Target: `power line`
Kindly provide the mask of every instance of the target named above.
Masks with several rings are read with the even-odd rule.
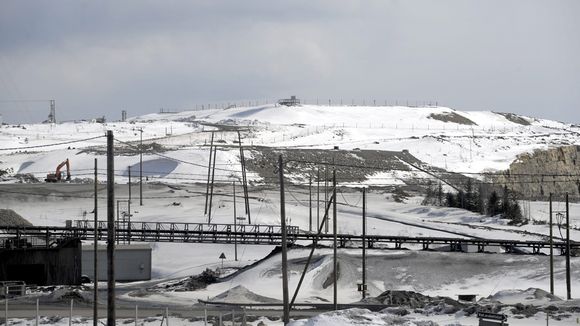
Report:
[[[156,151],[148,151],[151,153],[160,157],[164,158],[181,163],[196,166],[205,168],[206,166],[203,165],[198,163],[190,162],[183,160],[171,157],[160,153]],[[140,149],[138,147],[128,143],[115,138],[115,142],[116,141],[123,144],[138,150]],[[215,170],[219,170],[229,172],[239,172],[238,170],[228,169],[219,168],[215,168]]]
[[[68,141],[64,142],[47,144],[42,145],[28,146],[22,147],[4,148],[0,148],[0,151],[19,150],[25,149],[42,148],[56,146],[69,144],[87,141],[105,137],[103,134],[102,136],[98,136],[84,139]]]
[[[19,103],[36,102],[49,102],[52,100],[33,99],[29,100],[27,99],[24,99],[20,100],[0,100],[0,103]]]

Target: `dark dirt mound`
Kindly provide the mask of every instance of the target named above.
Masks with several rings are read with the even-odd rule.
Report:
[[[528,126],[531,125],[530,121],[521,116],[511,113],[494,112],[494,113],[502,116],[508,120],[514,123],[519,124],[524,126]]]
[[[192,276],[175,282],[171,282],[159,284],[151,288],[147,289],[147,291],[155,292],[162,291],[173,291],[178,292],[189,291],[193,291],[206,288],[210,284],[216,283],[218,279],[218,275],[214,270],[207,269],[200,274]]]
[[[408,307],[412,309],[424,309],[430,311],[448,313],[453,313],[466,307],[464,304],[447,297],[432,297],[411,291],[395,291],[387,290],[374,299],[382,303],[388,305],[403,307]]]
[[[476,123],[469,119],[465,117],[454,112],[449,112],[451,113],[443,113],[439,114],[433,113],[428,116],[429,119],[439,120],[439,121],[455,123],[465,125],[477,125]]]

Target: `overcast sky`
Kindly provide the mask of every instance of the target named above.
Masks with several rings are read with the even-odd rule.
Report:
[[[576,123],[580,120],[580,1],[432,0],[373,0],[203,1],[88,1],[70,0],[38,1],[2,0],[0,4],[0,112],[8,122],[45,120],[48,113],[49,102],[5,102],[11,100],[35,100],[56,99],[58,120],[89,118],[104,115],[110,120],[120,119],[120,110],[127,109],[129,116],[154,112],[160,109],[181,110],[206,103],[281,98],[294,94],[310,100],[356,102],[433,101],[456,109],[512,112]]]

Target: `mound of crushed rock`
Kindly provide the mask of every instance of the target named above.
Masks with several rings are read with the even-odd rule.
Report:
[[[34,225],[11,209],[0,209],[0,226],[31,226]]]
[[[529,288],[526,290],[506,290],[500,291],[488,297],[486,299],[502,302],[500,303],[509,304],[522,303],[524,302],[534,304],[539,304],[548,303],[554,301],[562,301],[562,299],[544,290],[536,288]]]
[[[425,312],[434,313],[451,314],[467,307],[466,305],[456,300],[454,300],[448,297],[432,297],[411,291],[403,291],[387,290],[372,300],[386,305],[400,307],[406,307],[417,310],[422,310]]]
[[[204,289],[210,284],[216,283],[219,275],[215,271],[207,269],[200,274],[192,276],[176,281],[162,283],[148,289],[150,291],[156,292],[161,291],[173,291],[177,292],[192,291]]]
[[[281,301],[277,299],[272,298],[259,295],[249,290],[243,286],[239,285],[214,297],[209,300],[211,302],[217,302],[240,303],[280,303]]]
[[[564,320],[579,312],[580,308],[577,301],[564,301],[543,290],[535,288],[530,288],[526,290],[505,290],[473,303],[466,303],[454,300],[448,297],[432,297],[411,291],[386,291],[374,298],[367,299],[366,303],[378,303],[390,306],[380,311],[391,315],[404,316],[413,312],[425,315],[453,314],[460,311],[467,316],[475,315],[478,311],[497,313],[509,311],[511,314],[510,318],[520,319],[533,317],[539,312],[549,313],[551,318],[557,320]]]

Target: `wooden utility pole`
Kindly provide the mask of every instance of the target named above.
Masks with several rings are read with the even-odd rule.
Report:
[[[553,212],[552,193],[550,193],[549,196],[549,231],[550,253],[550,292],[553,296],[554,294],[554,267],[553,246]]]
[[[115,200],[114,177],[114,140],[113,133],[110,129],[107,133],[107,229],[107,281],[108,285],[107,290],[107,326],[114,326],[116,320],[115,297],[115,268],[114,264],[115,250]]]
[[[128,197],[127,208],[128,210],[124,225],[124,227],[128,230],[127,233],[127,244],[130,244],[130,233],[131,213],[131,206],[132,194],[131,190],[132,186],[131,177],[131,166],[128,166]]]
[[[310,175],[309,180],[309,231],[312,232],[312,223],[313,225],[312,216],[313,218],[312,213],[312,175]]]
[[[140,198],[140,206],[143,206],[143,161],[142,157],[143,147],[142,140],[143,134],[143,130],[141,127],[140,132],[140,171],[139,180],[140,188],[139,186]]]
[[[566,192],[566,274],[567,296],[567,300],[571,300],[571,273],[570,258],[571,254],[570,249],[571,249],[570,244],[570,231],[569,208],[569,196]]]
[[[362,298],[365,299],[366,297],[366,188],[362,188],[362,199]]]
[[[325,171],[324,190],[324,201],[325,205],[324,206],[326,207],[328,199],[327,196],[328,198],[328,167],[329,166],[325,165]],[[326,224],[325,222],[325,233],[328,233],[329,229],[329,225],[328,220]]]
[[[211,222],[212,211],[213,193],[214,188],[215,172],[216,157],[217,151],[217,147],[214,146],[213,160],[212,169],[211,179],[210,188],[209,207],[208,208],[208,224],[212,223]]]
[[[232,182],[233,190],[233,209],[234,229],[234,235],[233,233],[234,239],[234,240],[235,261],[238,261],[237,240],[237,234],[236,236],[237,228],[237,221],[236,202],[236,196],[235,181]]]
[[[120,213],[120,209],[121,205],[120,204],[120,200],[117,200],[116,203],[116,222],[115,226],[118,227],[121,225]],[[119,237],[115,237],[116,243],[117,245],[120,244],[120,239]]]
[[[284,182],[284,178],[283,167],[284,169],[282,154],[279,157],[279,164],[278,169],[279,169],[280,195],[281,224],[282,238],[282,272],[283,308],[283,321],[284,325],[289,324],[289,301],[288,282],[287,259],[287,239],[286,220],[285,205]]]
[[[97,209],[98,201],[97,197],[98,191],[98,180],[97,157],[94,160],[94,234],[93,249],[94,247],[93,264],[94,271],[93,278],[94,289],[93,292],[93,326],[98,326],[98,257],[98,240],[97,242],[98,235],[98,216]]]
[[[247,178],[245,161],[245,157],[242,145],[241,136],[240,132],[238,131],[237,130],[240,153],[240,159],[242,171],[242,179],[243,183],[242,184],[244,195],[245,211],[248,217],[248,224],[251,224],[251,217],[249,200],[249,196],[247,184]]]
[[[317,170],[317,225],[320,225],[320,168],[318,165]]]
[[[208,211],[209,188],[210,186],[211,169],[212,163],[213,143],[214,137],[214,132],[212,131],[211,135],[210,150],[209,154],[208,173],[207,178],[206,191],[205,206],[204,215],[207,215]]]
[[[333,283],[334,281],[333,296],[334,310],[338,310],[337,292],[338,286],[337,282],[338,280],[338,268],[337,245],[337,206],[336,201],[337,203],[336,196],[336,171],[337,170],[333,169],[333,195],[332,195],[334,199],[333,204]]]

